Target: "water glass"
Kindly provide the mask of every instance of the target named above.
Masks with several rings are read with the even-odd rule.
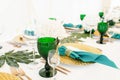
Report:
[[[56,72],[55,67],[59,65],[60,63],[60,57],[58,53],[55,52],[57,51],[53,49],[49,51],[48,58],[48,63],[53,69],[53,77],[54,77]]]

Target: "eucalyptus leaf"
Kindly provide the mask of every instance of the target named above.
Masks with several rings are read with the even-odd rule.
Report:
[[[18,56],[11,56],[16,59],[17,58],[26,59],[30,59],[30,56],[29,58],[30,55],[26,56],[22,56],[16,55]]]
[[[0,57],[0,67],[2,67],[4,65],[5,61],[5,56],[3,55],[1,56]]]
[[[39,55],[35,55],[35,59],[41,58],[41,56]],[[31,56],[28,57],[32,59],[33,57],[33,56],[32,54]]]
[[[17,51],[16,53],[15,51],[13,55],[16,56],[27,56],[31,54],[32,54],[32,50],[31,52],[25,51]]]
[[[25,59],[29,59],[29,56],[31,55],[21,54],[14,54],[10,56],[15,57],[20,57],[24,59],[25,57]]]
[[[34,61],[27,59],[16,58],[15,60],[18,62],[23,63],[24,63],[28,64]]]
[[[16,60],[10,57],[6,56],[6,61],[9,66],[15,67],[19,67],[19,66]]]
[[[12,50],[10,51],[5,53],[5,55],[9,55],[13,54],[14,50]]]
[[[39,55],[35,55],[36,60],[37,59],[42,57]]]
[[[89,34],[81,33],[72,33],[71,35],[65,38],[60,41],[62,43],[72,43],[77,42],[81,42],[83,41],[79,39],[81,38],[85,38],[89,37]]]
[[[6,51],[5,55],[0,56],[0,66],[1,68],[4,64],[5,62],[6,60],[6,62],[9,66],[18,67],[19,67],[18,61],[20,63],[30,64],[29,63],[34,61],[30,60],[33,59],[33,52],[31,51],[26,50],[18,51],[14,52],[16,51],[12,50],[7,52]],[[35,53],[35,58],[37,59],[41,57],[40,55],[36,55]]]

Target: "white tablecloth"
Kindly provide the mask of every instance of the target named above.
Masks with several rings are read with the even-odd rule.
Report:
[[[60,64],[60,65],[65,67],[71,71],[71,72],[67,74],[69,75],[65,75],[59,72],[58,72],[56,76],[56,80],[120,80],[120,70],[118,69],[114,69],[114,68],[103,65],[101,64],[95,63],[93,64],[92,64],[84,66],[69,65],[65,64]],[[105,55],[115,62],[118,67],[120,67],[120,41],[118,40],[117,40],[112,43],[108,42],[105,44],[98,44],[97,45],[96,40],[92,39],[89,39],[89,38],[84,41],[86,42],[82,42],[85,44],[96,47],[101,49],[104,55]],[[16,48],[11,45],[5,42],[8,40],[12,39],[13,38],[5,34],[0,36],[0,45],[4,46],[2,47],[4,48],[0,49],[0,55],[4,54],[3,53],[13,49],[20,50],[24,50],[29,48],[25,46],[22,46],[22,48]],[[31,80],[52,80],[49,78],[44,78],[40,76],[39,75],[38,73],[40,69],[36,69],[33,70],[27,67],[29,66],[25,64],[20,64],[20,68],[21,66],[22,68],[26,73],[28,75],[33,79]],[[1,71],[10,73],[10,70],[8,65],[6,63],[4,66],[0,68],[0,73]],[[45,65],[41,63],[40,66],[41,66],[40,68],[41,68]]]

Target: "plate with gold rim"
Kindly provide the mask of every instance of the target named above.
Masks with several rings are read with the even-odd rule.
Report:
[[[0,80],[20,80],[18,77],[8,73],[4,72],[0,72]]]

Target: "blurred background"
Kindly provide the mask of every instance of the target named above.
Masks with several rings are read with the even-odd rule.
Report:
[[[120,6],[120,0],[0,0],[0,33],[3,31],[11,34],[15,32],[21,33],[24,29],[25,28],[29,26],[33,26],[33,23],[36,29],[37,27],[38,33],[40,29],[41,30],[42,24],[45,24],[47,19],[50,17],[54,17],[58,19],[61,22],[70,22],[76,24],[80,23],[80,20],[79,15],[83,13],[87,15],[89,17],[94,19],[92,21],[95,23],[97,23],[99,19],[98,12],[103,11],[108,19],[109,17],[111,12],[114,7],[119,6]]]

